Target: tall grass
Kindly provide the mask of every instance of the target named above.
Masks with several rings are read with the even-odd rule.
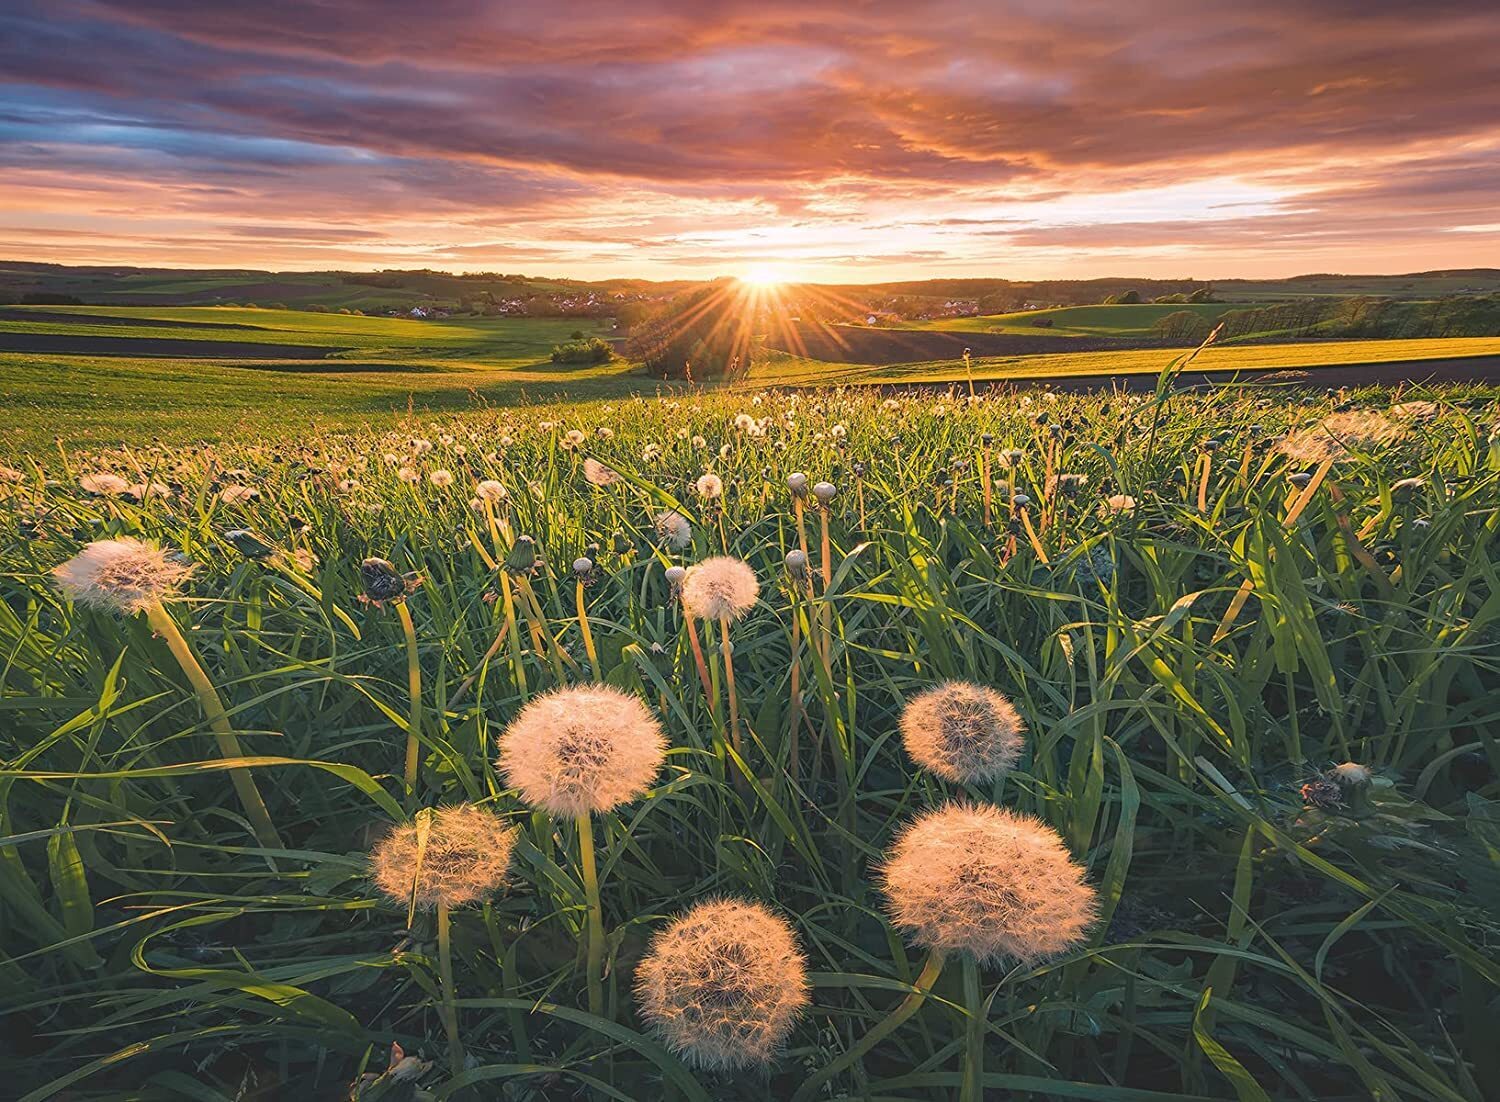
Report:
[[[1393,395],[1220,390],[1191,396],[1163,387],[1156,397],[779,392],[497,412],[301,444],[47,455],[18,465],[0,512],[0,999],[7,1092],[30,1098],[339,1098],[364,1075],[363,1097],[402,1097],[393,1042],[435,1097],[781,1099],[829,1068],[818,1098],[948,1099],[975,1073],[990,1098],[1482,1099],[1500,1097],[1493,1021],[1500,976],[1500,745],[1500,450],[1492,395],[1456,389],[1403,416],[1400,440],[1325,465],[1290,461],[1272,441],[1343,406],[1386,410]],[[1044,818],[1088,867],[1104,912],[1086,948],[1037,967],[931,969],[887,924],[871,871],[901,823],[947,796],[1002,803]],[[792,922],[812,964],[813,1006],[766,1075],[692,1071],[641,1025],[630,996],[634,963],[666,916],[725,893],[765,900]],[[591,894],[572,857],[571,827],[525,810],[494,773],[495,735],[540,690],[591,679],[595,663],[608,683],[640,694],[660,714],[673,748],[650,796],[595,824],[603,923],[602,990],[589,1006]],[[518,834],[510,889],[483,906],[445,913],[443,976],[434,915],[409,916],[373,891],[364,860],[372,839],[415,807],[481,802],[512,817]],[[86,541],[121,533],[179,548],[198,568],[175,615],[225,706],[245,758],[212,754],[194,688],[149,625],[66,606],[47,574]],[[972,791],[915,770],[895,733],[902,702],[944,677],[1002,688],[1031,727],[1019,770]],[[703,665],[663,570],[719,553],[746,560],[762,584],[758,606],[733,629],[738,731],[725,722],[724,632],[702,632]],[[785,476],[796,469],[839,486],[827,509],[829,573],[814,531],[812,582],[784,566],[800,535]],[[359,562],[375,555],[423,578],[400,609],[360,603]],[[138,503],[83,494],[77,476],[103,467],[169,482],[174,496]],[[228,779],[231,767],[253,769],[285,848],[262,851]],[[1320,775],[1345,760],[1373,769],[1369,791],[1332,804]],[[657,544],[650,518],[665,508],[694,518],[694,545],[679,554]],[[444,993],[455,991],[464,1070],[449,1072]],[[506,485],[491,520],[468,499],[481,477]],[[406,464],[456,473],[450,489],[397,477]],[[690,487],[708,470],[726,485],[709,514]],[[252,529],[273,553],[250,559],[224,535]],[[625,476],[607,488],[584,482],[585,455]],[[226,506],[218,488],[253,484],[260,497]],[[912,1015],[864,1046],[905,999]],[[523,533],[537,541],[534,565],[511,546]],[[417,669],[408,669],[404,613],[416,637]],[[1052,474],[1089,476],[1069,497]],[[1115,493],[1136,499],[1130,513],[1102,508]],[[1018,448],[1014,469],[980,461]],[[571,563],[593,560],[585,595]],[[1013,479],[1031,531],[1007,500]]]

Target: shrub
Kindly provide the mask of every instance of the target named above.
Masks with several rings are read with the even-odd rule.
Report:
[[[584,340],[577,340],[554,346],[551,355],[551,362],[556,363],[583,364],[594,364],[607,362],[613,354],[610,344],[597,337]]]

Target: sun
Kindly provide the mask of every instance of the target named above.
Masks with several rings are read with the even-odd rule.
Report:
[[[783,282],[782,277],[776,269],[768,265],[754,265],[745,271],[740,277],[741,282],[758,287],[773,287]]]

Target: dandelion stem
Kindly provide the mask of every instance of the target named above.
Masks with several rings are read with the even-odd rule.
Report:
[[[726,691],[728,703],[728,726],[731,743],[737,754],[742,754],[738,725],[737,695],[734,675],[729,617],[720,617],[720,647],[725,675]]]
[[[414,624],[406,600],[398,600],[396,606],[405,640],[410,707],[404,773],[404,787],[408,806],[414,798],[420,758],[420,736],[422,720],[421,685],[421,672]]]
[[[916,1012],[922,1005],[942,971],[945,961],[944,952],[934,949],[929,954],[921,972],[913,985],[914,990],[884,1019],[875,1026],[844,1054],[804,1082],[802,1086],[792,1097],[792,1102],[805,1102],[818,1096],[823,1086],[845,1069],[860,1059]]]
[[[222,757],[233,760],[244,756],[220,696],[170,614],[160,602],[145,609],[151,628],[165,640],[193,688],[216,739]],[[245,813],[262,847],[269,849],[285,848],[248,768],[235,767],[230,770],[230,777]]]
[[[978,961],[970,954],[965,954],[963,961],[963,984],[965,1009],[967,1013],[964,1068],[961,1091],[961,1102],[983,1102],[983,1070],[986,1029],[986,1011],[983,1003]]]
[[[576,581],[576,603],[581,634],[595,681],[602,680],[599,662],[593,637],[588,620],[584,597],[584,583],[581,578]]]
[[[464,1059],[459,1030],[456,1003],[456,994],[453,976],[449,909],[446,903],[439,902],[437,908],[437,931],[440,975],[443,1005],[443,1017],[449,1043],[450,1074],[456,1077],[463,1071]]]
[[[591,817],[586,813],[578,816],[576,822],[579,838],[580,862],[587,907],[587,921],[586,936],[588,1000],[590,1013],[597,1015],[603,1015],[602,967],[604,944],[604,930]]]

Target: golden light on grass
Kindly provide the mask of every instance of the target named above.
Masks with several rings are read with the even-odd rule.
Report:
[[[947,681],[909,700],[900,718],[900,730],[906,750],[918,764],[951,781],[967,784],[1002,777],[1016,766],[1023,747],[1024,722],[1011,702],[997,690],[963,681]]]
[[[788,923],[761,904],[728,899],[701,903],[656,934],[636,973],[636,988],[641,1014],[684,1061],[706,1069],[729,1070],[766,1064],[775,1056],[809,1002],[805,958]]]

